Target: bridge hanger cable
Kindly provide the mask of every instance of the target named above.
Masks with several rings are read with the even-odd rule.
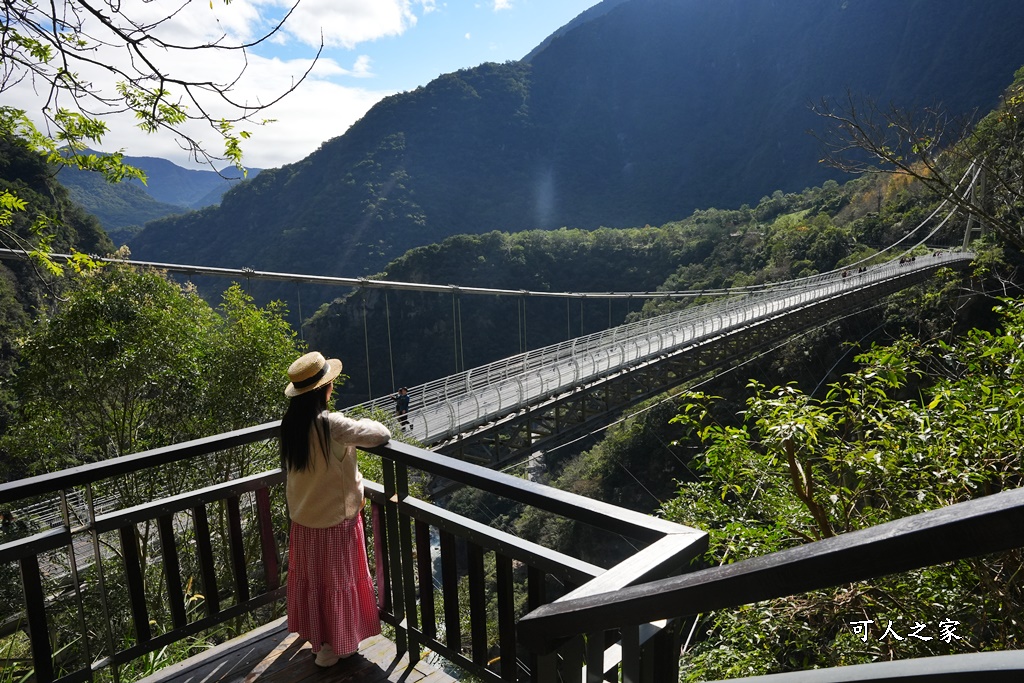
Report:
[[[518,327],[517,346],[520,353],[526,352],[526,349],[523,340],[524,339],[523,324],[523,314],[522,310],[523,306],[523,297],[516,300],[517,323]]]
[[[950,201],[946,196],[935,209],[912,230],[892,244],[876,253],[885,253],[895,248],[908,239],[936,216]],[[975,186],[982,168],[973,161],[957,183],[956,191],[959,191],[960,187],[974,169],[974,173],[965,190],[969,191]],[[940,230],[952,216],[956,215],[958,209],[955,205],[942,221],[929,234],[907,249],[902,253],[907,254],[916,247],[923,244]],[[858,265],[862,261],[850,265]]]
[[[745,290],[752,291],[779,288],[789,288],[799,283],[813,283],[814,281],[830,277],[873,260],[880,254],[885,254],[909,239],[919,230],[933,219],[950,201],[949,197],[945,197],[928,216],[919,222],[912,230],[892,244],[860,260],[829,271],[791,280],[774,282],[758,285],[715,291],[734,293]],[[916,244],[905,250],[903,254],[909,253],[917,246],[924,244],[927,239],[937,233],[953,215],[957,214],[957,207],[955,206],[932,232]],[[961,186],[975,168],[976,164],[972,163],[958,181],[955,191],[959,191]],[[971,189],[979,176],[980,172],[980,167],[975,172],[967,186],[967,190]]]
[[[463,324],[461,316],[461,296],[457,294],[457,298],[458,308],[457,312],[458,318],[458,326],[459,336],[458,345],[462,372],[465,371],[466,367],[464,355]]]
[[[394,392],[397,390],[395,382],[391,326],[390,313],[388,295],[388,291],[384,290],[385,305],[389,360],[391,379],[391,391]]]
[[[919,230],[937,216],[950,202],[949,198],[945,197],[926,218],[921,221],[905,235],[892,244],[883,248],[860,260],[829,271],[795,279],[741,287],[727,288],[703,291],[710,294],[726,294],[769,290],[779,288],[789,288],[800,283],[810,283],[830,277],[871,261],[881,254],[885,254],[909,239]],[[904,251],[904,254],[925,243],[928,239],[939,231],[951,217],[957,213],[958,209],[955,205],[939,225],[917,243]],[[958,181],[955,191],[959,191],[961,186],[975,168],[976,164],[972,163]],[[980,165],[967,185],[967,190],[972,189],[980,174]]]
[[[452,292],[453,320],[453,341],[455,370],[456,374],[465,370],[463,334],[463,326],[461,316],[461,305],[460,288],[454,288]]]
[[[891,245],[876,253],[884,253],[894,248],[908,239],[933,218],[950,201],[948,197],[943,199],[932,213],[904,236]],[[923,244],[940,230],[952,216],[957,214],[958,209],[955,205],[942,221],[927,235],[902,253],[907,254],[916,247]],[[957,184],[957,190],[973,169],[974,174],[966,189],[970,192],[976,184],[981,172],[981,167],[972,162]]]
[[[566,315],[567,331],[567,335],[566,339],[568,340],[572,339],[571,328],[571,323],[570,300],[566,298]]]
[[[305,340],[304,339],[303,327],[302,322],[304,319],[302,315],[301,290],[301,286],[296,283],[296,292],[298,311],[298,321],[299,335],[301,340]]]
[[[525,352],[529,350],[527,339],[527,327],[526,296],[524,295],[517,300],[517,311],[519,314],[519,320],[520,336],[521,340],[519,345],[521,352]]]
[[[367,292],[363,290],[362,313],[364,332],[364,342],[366,357],[367,396],[373,396],[371,384],[370,361],[370,350],[368,330],[367,319]]]
[[[452,305],[453,311],[452,315],[453,333],[453,349],[455,373],[460,372],[459,365],[458,340],[458,318],[456,312],[456,295],[454,289],[452,292]]]

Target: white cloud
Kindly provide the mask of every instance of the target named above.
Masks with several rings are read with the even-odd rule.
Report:
[[[143,2],[127,0],[119,5],[120,13],[137,26],[150,26],[152,34],[169,43],[180,45],[189,45],[220,41],[229,44],[237,44],[252,40],[262,34],[265,28],[270,27],[265,17],[261,16],[258,5],[248,0],[237,0],[228,5],[221,2],[210,3],[197,0],[187,0],[184,5],[176,0],[150,0]]]
[[[273,107],[267,114],[277,119],[275,123],[251,129],[253,137],[244,143],[246,165],[261,168],[274,167],[300,160],[315,151],[325,141],[341,135],[379,100],[390,93],[339,86],[328,81],[304,82],[303,87]]]
[[[308,70],[323,28],[325,43],[349,45],[401,33],[416,23],[409,0],[303,0],[283,31],[271,39],[276,44],[289,44],[281,54],[291,58],[266,58],[256,54],[262,49],[241,50],[154,50],[150,56],[161,70],[178,79],[231,85],[228,95],[233,103],[248,106],[268,105],[290,89]],[[336,60],[321,56],[304,82],[280,102],[254,116],[258,119],[277,119],[269,125],[238,123],[234,130],[251,132],[252,138],[243,142],[246,165],[264,168],[278,166],[304,158],[327,139],[340,135],[378,101],[391,92],[352,87],[334,81],[343,78],[373,78],[372,61],[366,54],[356,56],[350,69],[340,66]],[[154,33],[170,44],[236,46],[259,38],[274,26],[284,12],[279,0],[234,0],[228,7],[218,0],[191,0],[170,20],[155,26]],[[163,131],[150,135],[138,129],[131,115],[109,114],[106,118],[110,131],[99,146],[105,151],[123,150],[131,156],[161,156],[181,165],[191,165],[174,136]],[[168,0],[124,0],[124,11],[136,24],[157,23],[179,7]],[[35,92],[29,80],[3,93],[4,104],[25,109],[38,124],[45,91]],[[175,92],[193,115],[203,111],[214,119],[238,115],[212,93],[193,90],[198,102],[192,102],[185,92]],[[204,122],[189,122],[183,129],[215,155],[222,152],[219,136]],[[115,78],[103,69],[84,65],[74,68],[109,96],[114,96]],[[105,48],[90,56],[98,62],[129,68],[131,63],[127,50]],[[425,11],[434,7],[434,0],[416,0]],[[295,45],[296,36],[303,36],[302,45]],[[69,98],[57,104],[71,106]]]
[[[312,46],[319,46],[322,35],[325,46],[351,49],[362,43],[389,36],[398,36],[416,24],[417,18],[413,12],[410,0],[302,0],[285,25],[285,31],[301,43]],[[269,4],[280,7],[280,0],[270,0]],[[425,9],[434,5],[430,2],[422,5]]]
[[[352,77],[359,78],[372,78],[374,75],[371,70],[372,59],[366,55],[360,55],[356,60],[351,71],[349,73]]]
[[[271,168],[298,161],[313,152],[324,142],[342,134],[374,104],[391,93],[360,88],[344,87],[321,77],[319,72],[338,73],[346,71],[334,65],[322,69],[318,63],[317,71],[296,90],[260,114],[260,119],[273,119],[269,124],[239,123],[235,130],[251,132],[251,138],[243,141],[244,163],[248,167]],[[168,159],[181,166],[194,166],[171,135],[163,133],[148,136],[124,117],[111,121],[117,132],[116,138],[110,135],[103,146],[105,152],[122,148],[132,156],[156,156]],[[254,63],[265,82],[264,86],[252,92],[254,98],[268,98],[290,83],[293,65],[276,60]],[[219,136],[208,126],[189,124],[187,131],[202,142],[212,154],[221,152]]]
[[[343,86],[333,81],[333,77],[344,75],[359,77],[372,76],[369,57],[360,56],[351,70],[342,68],[331,59],[320,59],[301,86],[259,114],[259,119],[275,119],[266,125],[239,124],[237,129],[249,131],[253,137],[243,142],[244,164],[261,168],[275,167],[300,160],[314,151],[324,142],[342,134],[371,107],[390,92]],[[263,59],[251,57],[250,70],[259,77],[247,84],[246,93],[250,101],[268,102],[288,88],[295,78],[295,74],[308,65],[308,61],[296,60]],[[212,131],[204,131],[204,139],[213,144],[219,142]]]
[[[466,40],[470,40],[471,38],[471,34],[472,33],[468,32],[464,36]]]
[[[494,11],[500,11],[505,10],[512,9],[513,5],[512,0],[494,0]]]

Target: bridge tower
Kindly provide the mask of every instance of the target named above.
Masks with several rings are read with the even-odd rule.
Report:
[[[964,236],[963,245],[964,250],[968,249],[969,245],[972,240],[985,234],[985,227],[983,222],[973,212],[969,214]],[[984,167],[981,167],[977,181],[972,186],[970,196],[970,200],[971,206],[983,207],[983,203],[985,199],[985,194],[986,176]]]

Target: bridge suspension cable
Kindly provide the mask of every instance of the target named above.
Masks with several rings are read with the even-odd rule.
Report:
[[[902,244],[936,216],[951,200],[947,197],[919,224],[896,242],[861,260],[830,271],[796,279],[736,287],[693,290],[614,292],[555,292],[534,290],[493,288],[453,285],[444,285],[373,279],[365,277],[356,278],[255,270],[251,268],[229,268],[133,260],[92,255],[92,259],[101,263],[119,263],[136,267],[146,267],[179,274],[237,278],[243,278],[247,281],[259,280],[349,287],[355,289],[367,288],[444,293],[461,293],[498,296],[537,297],[578,299],[597,298],[615,299],[648,298],[691,298],[728,295],[760,291],[777,288],[790,288],[806,282],[813,282],[870,261]],[[957,183],[957,192],[973,171],[973,175],[965,191],[970,192],[979,178],[981,166],[973,162]],[[955,205],[939,225],[907,251],[923,244],[938,232],[958,210]],[[0,257],[27,260],[30,255],[25,249],[0,249]],[[49,253],[48,257],[60,263],[72,260],[72,254]]]
[[[342,287],[444,293],[456,293],[520,297],[524,296],[573,299],[594,298],[690,298],[731,291],[724,289],[714,289],[682,291],[584,292],[555,292],[535,290],[491,288],[457,285],[445,285],[373,279],[364,277],[355,278],[254,270],[250,268],[228,268],[146,261],[89,255],[93,260],[100,263],[121,264],[135,267],[150,268],[178,274],[208,276],[284,282]],[[22,260],[29,260],[30,254],[27,250],[2,248],[0,252],[0,258]],[[48,257],[58,262],[67,263],[73,259],[73,255],[60,253],[47,253]]]

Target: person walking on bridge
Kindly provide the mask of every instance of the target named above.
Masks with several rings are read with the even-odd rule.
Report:
[[[401,387],[397,394],[392,395],[392,399],[395,401],[395,414],[398,418],[400,424],[403,431],[407,430],[409,426],[409,421],[408,414],[410,402],[410,398],[406,387]]]
[[[316,351],[305,354],[290,365],[285,393],[291,399],[282,420],[280,435],[281,464],[286,473],[286,496],[291,520],[287,585],[287,614],[289,631],[297,633],[311,644],[317,666],[328,667],[357,652],[360,641],[382,632],[367,560],[362,514],[364,502],[362,478],[357,465],[356,448],[385,444],[392,435],[384,425],[371,419],[353,419],[327,409],[334,382],[343,367],[340,360],[326,358]]]

